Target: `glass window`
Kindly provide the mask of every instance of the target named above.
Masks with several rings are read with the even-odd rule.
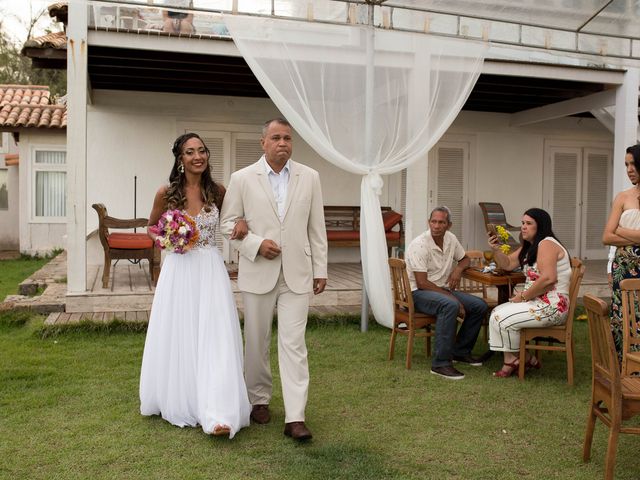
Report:
[[[38,218],[62,218],[66,216],[66,152],[62,151],[58,151],[36,150],[34,157],[34,195],[33,199],[34,205],[34,216]]]
[[[8,210],[8,169],[0,169],[0,210]]]

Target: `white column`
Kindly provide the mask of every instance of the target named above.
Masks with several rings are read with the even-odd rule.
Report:
[[[67,89],[68,99],[67,108],[68,116],[67,139],[67,286],[68,293],[77,293],[86,291],[87,286],[86,255],[87,152],[87,96],[88,82],[87,39],[88,7],[86,1],[70,1],[68,6],[69,18],[67,33]]]
[[[638,127],[638,100],[640,84],[640,71],[636,68],[629,68],[625,74],[623,83],[616,90],[614,145],[613,195],[631,186],[623,166],[625,151],[628,146],[637,143]]]
[[[405,253],[412,240],[427,229],[427,221],[429,213],[429,197],[428,166],[428,155],[425,155],[423,159],[418,160],[408,167],[407,171],[406,192],[406,211],[405,234]]]

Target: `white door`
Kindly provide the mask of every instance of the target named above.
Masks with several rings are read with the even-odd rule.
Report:
[[[453,224],[451,229],[465,249],[469,249],[469,243],[473,237],[472,233],[475,227],[475,220],[469,205],[469,187],[473,174],[470,164],[470,142],[464,141],[441,141],[431,151],[429,155],[429,211],[438,206],[447,206],[451,211]]]
[[[552,217],[554,232],[573,256],[585,259],[606,259],[608,250],[602,245],[601,239],[608,212],[611,195],[610,186],[612,156],[609,150],[602,148],[586,148],[567,146],[547,146],[545,167],[545,207]]]
[[[263,152],[261,148],[259,131],[254,133],[221,131],[201,131],[197,131],[211,152],[210,163],[214,180],[226,186],[228,185],[231,173],[254,163],[259,159]],[[230,247],[229,243],[217,230],[215,237],[217,246],[226,262],[238,262],[238,253]]]

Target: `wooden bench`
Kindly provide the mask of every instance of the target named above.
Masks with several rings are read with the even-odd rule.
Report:
[[[327,232],[327,238],[329,247],[360,247],[360,206],[324,206],[325,223]],[[381,211],[382,215],[389,255],[391,256],[391,247],[399,247],[403,245],[404,237],[403,223],[401,214],[394,211],[389,207],[381,207]]]

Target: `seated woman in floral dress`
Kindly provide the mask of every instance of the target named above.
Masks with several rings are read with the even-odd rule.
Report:
[[[494,257],[498,267],[508,272],[522,266],[526,279],[524,289],[515,293],[509,302],[497,306],[491,313],[489,324],[489,348],[493,351],[502,351],[504,355],[503,367],[493,374],[502,378],[511,376],[518,370],[519,364],[518,356],[520,339],[520,329],[552,326],[565,324],[569,308],[569,289],[571,270],[569,254],[553,233],[551,217],[544,209],[532,208],[525,212],[522,218],[521,234],[522,240],[521,246],[508,256],[501,251],[499,239],[494,235],[489,235],[489,244],[494,251]],[[527,368],[541,368],[541,362],[527,352]]]

